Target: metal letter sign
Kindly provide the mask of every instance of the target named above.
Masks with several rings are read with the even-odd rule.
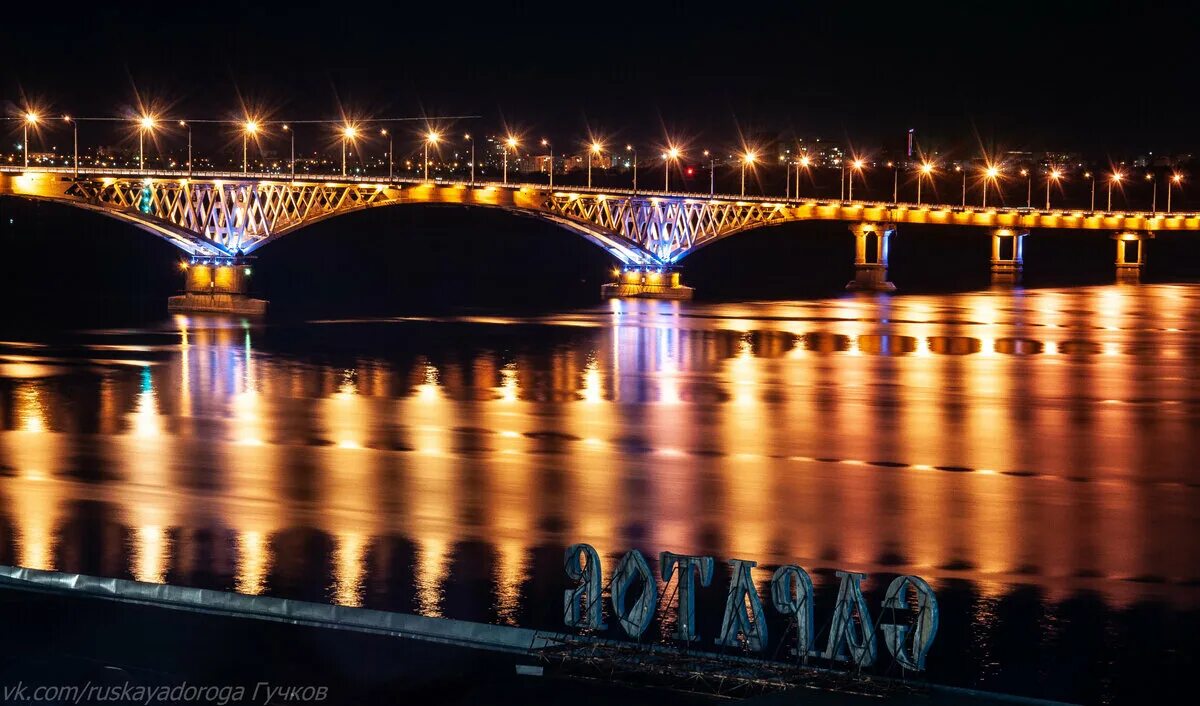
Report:
[[[612,582],[612,606],[622,628],[630,637],[637,638],[646,630],[653,618],[657,600],[657,587],[649,566],[642,554],[637,550],[631,550],[622,559],[615,570]],[[632,608],[626,611],[627,591],[640,576],[642,580],[642,588],[639,598]]]
[[[831,625],[826,649],[822,656],[826,659],[837,661],[851,661],[859,667],[872,666],[876,657],[876,646],[874,628],[860,586],[864,574],[837,571],[836,575],[841,579],[837,603]],[[857,612],[858,620],[853,616]]]
[[[785,565],[778,568],[772,577],[771,584],[772,601],[776,609],[782,614],[794,617],[797,631],[797,653],[806,660],[811,650],[814,636],[812,631],[814,623],[813,612],[813,585],[810,577],[801,567],[793,565]]]
[[[916,615],[914,624],[881,624],[880,628],[884,632],[885,643],[893,657],[906,669],[921,671],[925,669],[925,658],[938,629],[938,604],[933,591],[923,579],[915,576],[901,576],[893,580],[888,589],[882,604],[885,612],[889,610],[916,610]],[[916,599],[916,606],[909,603],[910,588]]]
[[[714,643],[721,646],[740,647],[739,634],[743,635],[749,650],[761,651],[767,643],[767,627],[760,599],[751,578],[750,570],[757,562],[734,559],[730,561],[732,572],[720,637]]]
[[[564,618],[567,626],[577,628],[602,630],[607,627],[603,621],[602,608],[602,575],[600,559],[595,549],[587,544],[575,544],[567,549],[565,555],[565,565],[568,576],[579,583],[575,588],[564,592]],[[586,562],[582,561],[586,556]]]
[[[701,587],[710,586],[713,575],[714,563],[713,557],[681,555],[663,551],[660,555],[660,572],[664,584],[669,583],[677,565],[679,569],[678,588],[679,595],[677,623],[673,638],[688,642],[696,640],[694,594],[696,573],[699,574]]]

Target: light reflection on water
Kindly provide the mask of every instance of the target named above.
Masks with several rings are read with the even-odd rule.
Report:
[[[475,317],[311,324],[303,333],[257,328],[232,320],[178,317],[157,330],[90,332],[0,344],[0,509],[5,517],[0,547],[8,563],[472,618],[552,628],[564,581],[555,557],[571,542],[592,542],[610,570],[627,547],[754,559],[764,568],[784,563],[926,577],[937,590],[969,585],[971,605],[943,619],[972,622],[977,682],[993,672],[998,605],[1032,586],[1042,608],[1094,593],[1114,612],[1148,602],[1191,612],[1200,604],[1196,475],[1198,287],[1142,286],[717,305],[613,301],[593,311],[541,317]]]

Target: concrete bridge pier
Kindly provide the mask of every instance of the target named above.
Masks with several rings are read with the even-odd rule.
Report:
[[[1151,233],[1126,231],[1117,233],[1112,236],[1116,242],[1116,277],[1118,282],[1135,283],[1140,281],[1145,262],[1145,241],[1155,236]]]
[[[206,312],[248,315],[262,315],[266,313],[267,301],[248,296],[249,283],[252,273],[251,258],[239,257],[192,257],[190,261],[181,263],[185,279],[184,294],[171,297],[168,302],[168,310],[172,312]]]
[[[615,271],[616,281],[602,285],[601,294],[603,298],[640,298],[674,300],[692,300],[694,293],[694,288],[682,285],[680,271],[660,266],[623,265]]]
[[[991,267],[992,283],[1002,285],[1020,283],[1023,269],[1023,238],[1028,235],[1028,230],[1021,229],[1001,228],[993,231],[992,236],[992,246]]]
[[[896,225],[889,223],[878,223],[864,222],[849,225],[849,231],[854,234],[856,243],[855,256],[855,279],[847,284],[846,289],[853,291],[895,291],[896,287],[893,283],[887,280],[887,274],[889,250],[889,240],[896,232]]]

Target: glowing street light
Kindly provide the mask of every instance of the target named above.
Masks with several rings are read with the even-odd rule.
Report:
[[[709,150],[704,150],[702,155],[709,159],[710,163],[710,196],[715,196],[715,157],[712,156]]]
[[[934,170],[934,165],[929,162],[923,162],[918,169],[917,204],[921,206],[922,200],[922,183],[926,178],[932,182]]]
[[[1167,207],[1167,213],[1170,214],[1172,209],[1171,202],[1171,192],[1173,186],[1181,186],[1183,179],[1183,175],[1179,173],[1173,173],[1168,184]]]
[[[1020,175],[1027,178],[1027,208],[1031,208],[1032,182],[1032,176],[1029,170],[1023,167],[1020,171]]]
[[[30,111],[25,113],[23,123],[23,142],[22,147],[24,155],[24,167],[28,170],[29,162],[29,149],[28,130],[31,125],[36,125],[40,119],[36,113]]]
[[[430,145],[435,145],[439,142],[441,137],[438,132],[431,130],[425,135],[424,146],[424,180],[427,182],[429,178],[429,149]]]
[[[664,191],[669,193],[669,178],[672,162],[677,162],[681,155],[681,151],[677,147],[672,145],[663,155],[665,165],[664,176]]]
[[[248,139],[257,135],[259,126],[256,120],[247,120],[243,125],[243,173],[248,173]]]
[[[587,184],[588,188],[592,188],[592,156],[595,155],[599,156],[602,153],[603,147],[599,142],[593,141],[588,152],[587,165]]]
[[[519,145],[517,138],[509,134],[503,146],[503,183],[508,184],[507,171],[507,158],[508,150],[512,149],[516,157],[516,150]]]
[[[987,190],[989,182],[995,182],[998,190],[998,180],[1001,172],[999,168],[993,165],[985,167],[984,174],[982,200],[982,208],[987,208]]]
[[[192,176],[193,167],[192,128],[190,124],[183,120],[179,120],[178,125],[187,130],[188,137],[187,168],[189,177]]]
[[[343,128],[341,132],[342,136],[342,176],[347,176],[347,143],[355,140],[358,135],[358,131],[355,126],[347,124]]]
[[[638,160],[636,148],[631,144],[627,144],[625,149],[632,154],[632,167],[633,189],[634,196],[637,192],[637,162]]]
[[[1112,194],[1113,186],[1120,183],[1124,177],[1123,173],[1119,171],[1114,171],[1110,176],[1108,181],[1107,198],[1107,212],[1112,212]]]
[[[291,181],[295,180],[296,167],[295,150],[295,131],[291,129],[289,125],[285,124],[281,127],[283,131],[289,133],[290,141],[290,165]]]
[[[553,148],[548,139],[544,138],[541,141],[541,145],[547,148],[549,162],[548,166],[549,180],[549,187],[553,189],[554,159],[554,153]]]
[[[848,193],[848,200],[853,202],[853,194],[854,172],[857,171],[861,176],[865,166],[865,162],[861,159],[855,158],[851,164],[852,169],[849,176]]]
[[[384,127],[380,132],[381,136],[388,137],[388,163],[389,169],[388,174],[389,178],[389,182],[393,181],[394,168],[393,151],[393,142],[394,136]]]
[[[745,197],[745,178],[747,166],[755,164],[757,157],[756,153],[748,149],[744,154],[741,161],[741,195]]]
[[[153,116],[146,114],[141,117],[138,122],[139,126],[139,170],[144,172],[144,137],[147,132],[151,132],[157,127],[157,121]]]
[[[1052,168],[1047,174],[1046,187],[1046,210],[1050,211],[1051,187],[1052,182],[1056,184],[1061,180],[1062,174],[1060,170],[1056,168]]]
[[[1157,200],[1157,181],[1152,174],[1148,173],[1145,176],[1145,180],[1152,183],[1152,215],[1156,213],[1157,210],[1156,206]]]
[[[811,161],[807,155],[803,155],[796,163],[797,167],[795,175],[795,197],[798,201],[800,197],[800,185],[801,187],[800,170],[802,169],[806,172],[810,171]]]
[[[470,143],[470,183],[473,187],[475,180],[475,145],[471,135],[469,133],[464,135],[464,139]]]
[[[78,178],[79,159],[78,148],[78,122],[73,120],[69,115],[63,117],[64,122],[71,124],[73,129],[73,165],[74,177]]]
[[[1096,184],[1095,179],[1095,174],[1090,171],[1086,171],[1083,176],[1091,180],[1091,191],[1090,212],[1095,212],[1095,188]]]

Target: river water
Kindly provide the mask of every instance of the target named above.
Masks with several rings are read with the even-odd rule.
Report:
[[[730,558],[756,560],[755,579],[764,593],[774,566],[796,562],[814,575],[818,625],[828,623],[840,569],[863,572],[870,607],[896,574],[922,575],[938,593],[942,615],[926,678],[936,682],[1052,698],[1115,703],[1184,687],[1200,622],[1200,476],[1194,467],[1200,406],[1200,285],[1142,285],[831,298],[809,301],[724,304],[620,301],[549,315],[476,314],[272,325],[218,317],[178,316],[135,328],[4,335],[0,346],[0,559],[10,564],[547,628],[561,627],[564,546],[585,541],[597,547],[608,572],[626,550],[709,554],[719,562],[713,586],[700,592],[698,629],[708,640],[718,631]],[[669,616],[650,627],[654,639],[670,630]]]

